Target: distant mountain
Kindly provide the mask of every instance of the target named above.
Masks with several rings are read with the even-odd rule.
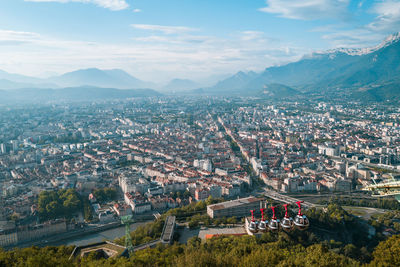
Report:
[[[16,74],[6,72],[2,70],[0,70],[0,90],[8,90],[22,88],[32,87],[51,88],[56,88],[59,87],[55,84],[48,83],[47,81],[37,78]]]
[[[142,81],[134,77],[122,70],[118,69],[106,70],[102,70],[95,68],[89,68],[66,73],[60,76],[52,77],[47,80],[64,87],[72,86],[70,87],[83,86],[85,85],[90,86],[100,87],[109,88],[107,87],[123,89],[145,88],[149,88],[154,87],[154,84],[147,82]]]
[[[232,76],[232,74],[228,74],[227,73],[223,74],[213,74],[207,77],[205,77],[197,80],[195,81],[203,86],[201,87],[205,87],[205,88],[213,86],[220,81],[224,80]]]
[[[172,79],[168,84],[163,87],[162,88],[163,91],[180,91],[191,90],[199,87],[199,84],[191,80],[187,79]]]
[[[234,75],[223,80],[218,82],[217,84],[211,87],[206,88],[202,88],[194,90],[195,93],[210,94],[222,94],[235,92],[240,91],[245,88],[247,84],[258,76],[258,74],[252,71],[246,73],[242,71],[240,71]]]
[[[240,71],[234,75],[224,80],[217,83],[214,87],[214,88],[219,90],[220,91],[227,91],[240,89],[244,86],[248,84],[248,82],[252,80],[258,76],[258,74],[252,71],[251,71],[247,73]]]
[[[261,96],[269,98],[279,98],[292,96],[300,94],[300,92],[292,88],[282,84],[273,83],[273,84],[264,85],[264,87],[261,92]]]
[[[58,89],[43,89],[31,88],[11,90],[0,90],[0,103],[31,103],[68,102],[76,102],[100,100],[118,99],[122,99],[140,97],[146,97],[161,96],[161,94],[156,91],[149,89],[124,89],[104,88],[88,86],[83,86],[81,87],[74,87]]]
[[[9,90],[13,89],[24,88],[34,86],[33,84],[26,83],[22,83],[11,81],[7,79],[0,79],[0,90]]]
[[[396,101],[400,101],[400,83],[393,82],[395,83],[391,83],[379,86],[364,88],[366,87],[359,88],[351,93],[351,97],[355,99],[361,99],[364,101],[383,101],[387,100]]]
[[[153,83],[141,81],[122,70],[117,69],[107,70],[102,70],[95,68],[79,70],[63,74],[63,75],[51,77],[47,79],[43,79],[10,73],[0,70],[0,89],[5,89],[36,88],[48,88],[69,87],[90,86],[108,88],[128,89],[147,88],[152,88],[157,87]]]
[[[258,96],[283,97],[305,93],[310,93],[322,96],[339,94],[362,99],[380,100],[395,99],[389,96],[395,96],[400,85],[400,33],[391,35],[378,45],[370,48],[350,49],[342,48],[330,50],[323,52],[316,52],[305,56],[299,61],[280,66],[268,67],[262,73],[248,72],[239,72],[234,75],[220,81],[213,86],[200,86],[191,80],[177,79],[173,80],[162,89],[166,91],[182,91],[187,89],[191,93],[200,94],[229,95],[233,94]],[[146,88],[156,88],[154,84],[142,81],[119,69],[109,70],[103,70],[91,68],[71,72],[47,79],[41,79],[0,71],[0,89],[34,88],[67,87],[77,87],[82,86],[125,89]]]
[[[260,76],[249,84],[249,86],[258,86],[266,81],[273,82],[283,83],[300,88],[304,90],[327,90],[337,88],[351,88],[372,85],[378,86],[389,82],[400,81],[400,34],[396,34],[390,36],[378,46],[372,48],[356,49],[339,49],[316,53],[304,58],[300,61],[288,64],[284,66],[267,68]]]
[[[304,57],[300,60],[286,65],[270,67],[266,69],[259,75],[253,74],[247,75],[241,72],[216,84],[215,86],[201,90],[202,93],[224,93],[241,92],[245,93],[256,92],[272,84],[283,84],[304,92],[310,91],[319,92],[333,92],[337,89],[355,91],[350,95],[361,95],[368,92],[368,98],[384,99],[391,94],[390,92],[395,90],[400,83],[400,32],[388,37],[379,45],[371,48],[353,49],[346,49],[342,48],[323,52],[317,52]],[[373,88],[369,90],[357,91],[360,87],[367,88]]]
[[[0,90],[11,90],[25,88],[33,87],[48,88],[57,88],[58,86],[54,84],[46,83],[25,83],[12,81],[5,79],[0,79]]]
[[[0,70],[0,80],[6,80],[17,83],[32,84],[41,83],[45,83],[41,79],[23,75],[10,73],[6,72],[7,71]]]

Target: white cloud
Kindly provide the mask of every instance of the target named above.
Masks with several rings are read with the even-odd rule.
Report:
[[[368,11],[369,12],[376,15],[371,22],[366,24],[355,27],[347,24],[332,24],[314,28],[313,31],[325,32],[322,38],[330,43],[333,48],[341,47],[350,48],[372,47],[380,43],[388,35],[399,31],[400,27],[400,0],[389,0],[387,1],[380,1],[375,3]],[[364,4],[364,1],[359,2]]]
[[[33,39],[37,39],[41,36],[39,34],[31,32],[16,31],[6,30],[1,30],[0,28],[0,41],[29,41]]]
[[[36,33],[19,31],[3,30],[0,29],[0,45],[4,46],[11,45],[19,45],[39,40],[40,36],[40,35],[36,34]]]
[[[258,39],[263,37],[264,35],[264,33],[259,31],[243,31],[242,34],[242,40],[247,41]]]
[[[267,6],[258,10],[268,13],[276,14],[281,17],[291,19],[310,20],[332,18],[337,18],[344,19],[348,17],[348,13],[347,9],[349,2],[349,0],[291,0],[267,0],[266,2]]]
[[[134,14],[135,13],[139,13],[143,11],[142,10],[137,8],[133,9]]]
[[[165,30],[158,35],[142,36],[135,37],[128,43],[121,44],[90,42],[57,39],[47,36],[35,33],[7,31],[3,30],[0,34],[0,41],[24,41],[20,45],[6,44],[1,46],[0,53],[0,69],[16,73],[21,73],[31,75],[39,75],[44,71],[61,73],[81,68],[97,67],[106,69],[121,68],[140,78],[147,80],[160,81],[169,80],[173,77],[186,77],[195,79],[213,74],[220,74],[233,73],[239,70],[261,70],[268,66],[282,63],[300,58],[306,51],[299,47],[269,38],[260,32],[250,31],[236,33],[225,38],[218,36],[204,36],[187,33],[179,34],[164,34]]]
[[[63,3],[74,2],[89,3],[94,4],[101,7],[115,11],[126,9],[130,6],[129,5],[126,0],[25,0],[23,1],[30,2],[54,2]]]
[[[368,28],[374,31],[378,31],[389,32],[398,31],[400,28],[400,1],[388,0],[390,1],[385,1],[376,3],[373,7],[371,11],[372,12],[378,15],[376,19],[368,25]]]
[[[174,44],[192,44],[194,45],[208,42],[214,38],[206,36],[194,35],[185,34],[183,35],[167,35],[169,36],[163,35],[153,35],[141,37],[132,38],[132,40],[149,43],[168,43],[169,45]]]
[[[358,28],[360,29],[340,30],[335,31],[323,35],[322,38],[326,40],[330,43],[333,48],[362,48],[375,46],[379,42],[383,40],[385,36],[384,34],[376,33],[370,31],[370,30],[363,28]]]
[[[166,26],[160,25],[140,24],[132,24],[131,27],[142,30],[157,31],[162,32],[165,34],[175,34],[191,32],[196,31],[198,30],[193,28],[182,26]]]

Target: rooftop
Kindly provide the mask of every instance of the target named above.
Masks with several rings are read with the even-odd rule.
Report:
[[[121,246],[108,241],[106,241],[83,246],[76,246],[70,257],[70,259],[78,256],[83,257],[87,255],[92,252],[100,252],[105,258],[122,256],[124,253],[126,249],[124,246]]]
[[[219,210],[234,207],[238,206],[255,202],[258,202],[263,200],[263,198],[249,197],[245,198],[219,203],[210,205],[206,208],[209,208],[213,210]]]

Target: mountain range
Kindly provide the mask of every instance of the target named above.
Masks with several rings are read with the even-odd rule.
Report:
[[[78,86],[90,86],[108,88],[126,89],[149,88],[154,88],[155,84],[137,79],[121,69],[103,70],[95,68],[90,68],[88,69],[83,69],[69,72],[59,76],[54,76],[46,79],[42,79],[16,74],[8,73],[0,70],[0,89],[10,89],[34,87],[47,88],[80,87]]]
[[[122,89],[147,88],[153,88],[155,85],[149,82],[145,82],[134,77],[122,70],[118,69],[106,70],[102,70],[95,68],[79,70],[63,74],[64,75],[49,78],[48,80],[63,87],[74,86],[80,86],[87,85],[99,87],[108,87]]]
[[[316,52],[305,56],[299,61],[280,66],[269,67],[260,73],[240,71],[234,75],[219,81],[214,86],[202,87],[199,83],[186,79],[173,79],[167,84],[163,86],[140,80],[120,69],[102,70],[95,68],[77,70],[45,79],[41,79],[17,74],[11,74],[0,70],[0,90],[43,88],[51,89],[70,88],[79,88],[87,90],[88,88],[133,89],[154,88],[167,92],[189,92],[194,94],[245,95],[278,98],[296,95],[319,94],[328,94],[344,92],[348,96],[381,101],[388,99],[400,99],[400,39],[400,32],[386,38],[381,44],[370,48],[350,49],[342,48],[320,52]],[[149,91],[149,95],[153,95],[155,91]]]
[[[253,72],[246,73],[240,72],[218,83],[214,86],[195,90],[194,93],[213,94],[223,94],[227,92],[241,94],[249,94],[260,95],[261,93],[269,95],[280,96],[277,87],[278,83],[282,89],[282,96],[287,95],[289,91],[298,94],[310,92],[318,92],[322,93],[347,90],[352,96],[367,97],[371,100],[383,100],[394,97],[400,98],[397,94],[400,86],[400,32],[390,36],[376,47],[359,49],[346,49],[342,48],[323,52],[318,52],[305,56],[298,61],[281,66],[268,67],[262,72],[257,74]]]

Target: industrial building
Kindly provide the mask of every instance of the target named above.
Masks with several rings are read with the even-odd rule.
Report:
[[[232,217],[232,216],[241,217],[245,216],[249,214],[249,210],[256,210],[260,208],[264,198],[248,197],[245,198],[224,202],[207,206],[207,213],[211,218]]]

